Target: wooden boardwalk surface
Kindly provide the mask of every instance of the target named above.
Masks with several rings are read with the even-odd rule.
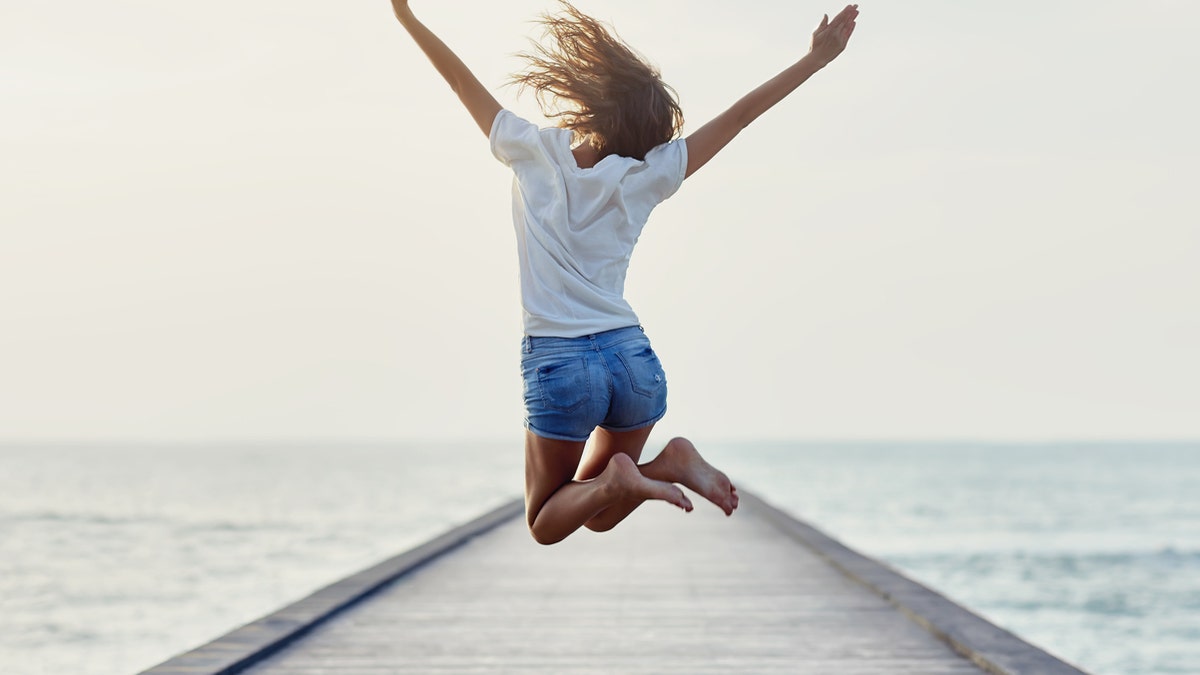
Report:
[[[764,673],[909,673],[927,675],[981,673],[1075,673],[1079,671],[886,568],[746,494],[741,510],[729,519],[706,503],[689,515],[662,504],[647,504],[609,534],[581,532],[552,548],[532,542],[516,504],[486,524],[487,532],[468,538],[335,615],[270,654],[236,663],[227,656],[291,620],[306,600],[148,672],[155,675],[236,672],[257,675],[428,673]]]

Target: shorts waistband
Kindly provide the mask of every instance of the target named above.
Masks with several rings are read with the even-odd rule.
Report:
[[[631,340],[645,338],[643,326],[638,325],[614,329],[594,334],[568,338],[560,337],[536,336],[523,336],[522,341],[522,352],[528,354],[538,352],[565,351],[582,351],[605,348]]]

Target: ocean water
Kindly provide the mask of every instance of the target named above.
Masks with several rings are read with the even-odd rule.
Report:
[[[520,441],[482,444],[340,445],[0,446],[0,674],[131,674],[247,622],[334,580],[429,538],[519,494],[522,477]],[[1200,673],[1200,443],[1150,444],[715,444],[696,439],[705,453],[746,488],[1037,644],[1097,674]]]
[[[709,453],[748,487],[860,551],[881,560],[1039,646],[1093,673],[1134,675],[1200,673],[1200,443],[1157,444],[1111,443],[1026,445],[980,444],[787,444],[743,447],[720,446]]]
[[[521,486],[521,450],[513,445],[299,446],[0,447],[0,675],[129,675],[211,639],[348,574],[422,542],[516,496]]]

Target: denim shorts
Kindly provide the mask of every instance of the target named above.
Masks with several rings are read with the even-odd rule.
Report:
[[[525,428],[540,437],[572,441],[585,441],[597,426],[614,431],[628,431],[651,425],[665,416],[667,388],[665,373],[640,325],[574,338],[542,337],[523,337],[521,367],[524,382]]]

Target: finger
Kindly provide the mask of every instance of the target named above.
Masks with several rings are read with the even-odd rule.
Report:
[[[823,30],[829,26],[829,19],[828,14],[825,14],[821,23],[819,26],[819,30]]]
[[[838,26],[840,27],[847,23],[855,21],[858,15],[858,11],[855,5],[850,5],[844,9],[835,17],[831,23],[831,25]]]

